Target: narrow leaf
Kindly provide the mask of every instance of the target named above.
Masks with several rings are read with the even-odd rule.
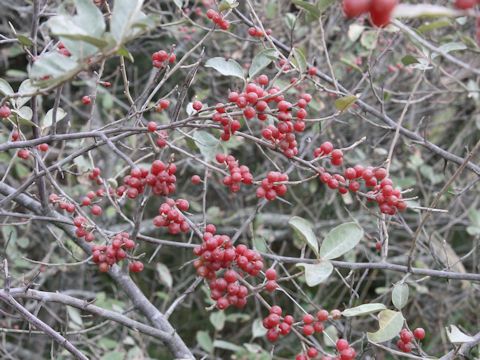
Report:
[[[296,5],[298,7],[306,11],[313,17],[317,20],[320,16],[320,11],[315,5],[310,3],[306,1],[298,0],[292,0],[292,3]]]
[[[407,304],[409,296],[409,286],[405,283],[401,283],[395,285],[392,292],[392,302],[395,307],[399,310],[400,310]]]
[[[342,312],[342,315],[346,317],[351,317],[365,315],[378,312],[387,309],[385,305],[381,303],[370,303],[368,304],[363,304],[353,308],[347,309]]]
[[[335,105],[336,109],[342,112],[346,111],[348,109],[357,101],[357,97],[353,95],[348,96],[337,99],[335,102]]]
[[[249,78],[253,78],[269,65],[270,63],[278,58],[278,52],[274,49],[265,49],[260,52],[253,58],[252,63],[249,69]]]

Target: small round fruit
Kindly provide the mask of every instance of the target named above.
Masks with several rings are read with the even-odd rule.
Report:
[[[346,17],[351,18],[357,17],[369,11],[371,0],[343,0],[343,10],[345,14]]]
[[[425,337],[425,330],[422,328],[417,328],[413,330],[414,337],[418,340],[423,340]]]
[[[90,105],[92,101],[90,96],[83,96],[81,100],[84,105]]]

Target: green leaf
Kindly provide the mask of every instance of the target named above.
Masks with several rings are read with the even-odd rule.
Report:
[[[30,79],[25,79],[21,84],[18,90],[19,95],[20,94],[30,94],[35,92],[39,89],[33,85]],[[20,97],[16,99],[16,103],[17,107],[21,107],[29,101],[31,97]]]
[[[126,39],[132,35],[132,28],[145,16],[141,11],[143,0],[116,0],[115,2],[110,26],[112,34],[118,44],[124,43]]]
[[[296,232],[302,239],[312,250],[316,254],[317,258],[319,254],[318,247],[318,241],[314,232],[312,224],[307,220],[297,216],[295,216],[289,219],[289,224]]]
[[[405,66],[411,65],[420,62],[415,57],[409,54],[409,55],[404,56],[401,60],[402,64]]]
[[[356,42],[361,35],[364,31],[366,27],[362,25],[355,23],[354,23],[350,25],[348,31],[348,37],[351,42]]]
[[[213,350],[214,346],[211,338],[208,332],[206,331],[198,331],[196,334],[196,339],[201,348],[210,353]]]
[[[370,303],[368,304],[363,304],[353,308],[347,309],[342,312],[342,315],[346,317],[351,317],[365,315],[375,313],[386,309],[385,305],[381,303]]]
[[[314,18],[317,19],[320,17],[320,10],[314,5],[306,1],[298,0],[292,0],[292,3],[296,5],[298,7],[306,11]]]
[[[0,228],[2,235],[4,247],[8,242],[9,247],[15,245],[18,237],[17,231],[15,227],[16,226],[5,225]]]
[[[321,258],[330,259],[334,259],[339,257],[351,250],[360,242],[364,234],[363,230],[356,222],[351,222],[349,223],[341,224],[330,231],[327,235],[322,243],[320,250],[320,254]]]
[[[8,82],[2,78],[0,78],[0,93],[4,95],[10,95],[14,94],[14,91]]]
[[[444,53],[449,53],[455,51],[466,50],[467,46],[463,43],[459,42],[452,42],[441,45],[437,48]],[[435,52],[433,52],[431,56],[432,60],[439,56],[442,54]]]
[[[409,296],[409,288],[408,284],[404,283],[399,283],[394,286],[392,293],[392,302],[395,307],[399,310],[400,310],[407,304]]]
[[[285,19],[284,19],[287,26],[289,30],[293,29],[294,25],[296,21],[296,17],[295,14],[291,13],[287,13],[285,16]],[[252,63],[253,65],[253,62]]]
[[[216,70],[223,75],[228,76],[232,76],[237,77],[244,80],[244,73],[242,68],[235,60],[231,59],[227,60],[221,57],[215,57],[210,59],[206,61],[205,67],[212,68]]]
[[[360,40],[360,42],[366,49],[371,50],[375,49],[377,46],[378,32],[375,30],[367,30],[362,33]]]
[[[472,207],[468,211],[468,217],[472,225],[480,227],[480,211]]]
[[[367,336],[370,341],[377,343],[381,343],[392,339],[398,335],[403,327],[404,318],[401,312],[392,311],[387,309],[380,312],[378,317],[379,319],[379,330],[373,333],[368,332]]]
[[[77,63],[74,59],[65,56],[56,51],[51,51],[53,52],[46,53],[42,55],[35,61],[30,69],[29,74],[31,79],[39,80],[48,77],[55,79],[67,77],[75,71],[77,67]]]
[[[196,145],[199,149],[201,153],[204,157],[206,161],[211,161],[214,159],[220,145],[220,141],[208,132],[204,131],[196,131],[193,136],[194,141]]]
[[[221,331],[224,327],[226,319],[225,313],[222,311],[218,311],[210,314],[210,318],[209,316],[210,321],[217,331]]]
[[[431,22],[428,22],[418,27],[417,30],[418,32],[423,34],[430,31],[444,27],[451,26],[452,24],[450,20],[448,19],[444,19],[435,21]]]
[[[171,273],[169,269],[165,264],[161,263],[157,263],[156,266],[156,271],[159,277],[161,283],[168,287],[168,288],[172,288],[173,283],[173,279]]]
[[[303,74],[307,71],[307,63],[306,58],[302,50],[294,47],[293,52],[293,59],[292,63],[298,68],[299,72]]]
[[[71,324],[73,328],[81,328],[82,324],[83,326],[83,321],[81,316],[80,315],[80,311],[76,308],[70,306],[66,306],[67,310],[68,316],[72,324]]]
[[[111,352],[107,353],[100,358],[100,360],[124,360],[125,354],[122,352],[116,351]]]
[[[474,337],[473,337],[462,332],[457,326],[453,325],[449,325],[449,326],[445,328],[448,337],[450,342],[454,344],[459,344],[464,343],[471,342],[475,340]]]
[[[132,63],[134,63],[134,58],[132,54],[128,51],[128,49],[123,46],[117,51],[117,55],[125,57],[127,59]]]
[[[230,342],[229,342],[222,340],[216,340],[213,342],[213,346],[216,348],[227,350],[229,350],[233,352],[238,352],[243,350],[242,347],[241,347]]]
[[[262,337],[266,335],[267,331],[263,325],[262,319],[255,319],[252,323],[252,337],[255,338]]]
[[[393,17],[398,18],[400,17],[405,18],[432,17],[446,17],[444,16],[453,17],[459,16],[463,13],[459,11],[450,7],[426,4],[398,4],[395,8],[393,13]]]
[[[25,106],[18,109],[12,109],[12,112],[16,114],[21,118],[29,121],[32,119],[33,115],[32,109],[29,107]]]
[[[44,128],[52,126],[53,122],[53,110],[55,109],[50,109],[42,120],[41,123],[41,127]],[[67,114],[62,108],[58,107],[56,113],[56,121],[57,123],[65,118]]]
[[[31,39],[27,36],[21,34],[17,34],[17,39],[20,43],[21,44],[28,47],[33,46],[33,43]]]
[[[325,260],[315,264],[299,263],[295,265],[298,267],[303,267],[305,271],[305,276],[306,282],[308,286],[312,287],[316,286],[325,281],[326,281],[331,274],[333,270],[333,265],[329,261]]]
[[[336,0],[318,0],[316,5],[319,11],[320,15],[324,13]]]
[[[249,77],[252,79],[270,64],[270,63],[278,58],[278,52],[274,49],[264,49],[255,56],[252,61],[251,65],[249,69]]]
[[[357,97],[353,95],[349,95],[338,99],[335,101],[335,105],[336,109],[342,112],[346,111],[348,109],[357,101]]]
[[[336,343],[338,339],[338,333],[336,328],[334,325],[330,325],[324,329],[323,335],[325,346],[330,347],[336,347]]]

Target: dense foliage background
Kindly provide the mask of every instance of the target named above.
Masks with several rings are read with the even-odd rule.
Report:
[[[476,40],[478,8],[457,12],[450,1],[436,1],[433,7],[412,0],[398,5],[391,25],[385,28],[372,27],[366,15],[347,20],[340,1],[249,0],[245,1],[93,1],[4,1],[0,1],[0,82],[1,104],[10,107],[11,115],[0,120],[0,220],[1,226],[0,357],[7,359],[65,359],[74,357],[63,342],[32,319],[40,319],[87,358],[104,360],[189,358],[220,359],[292,359],[309,345],[335,357],[334,342],[339,336],[348,340],[361,359],[480,357],[479,274],[480,211],[479,206],[480,49]],[[262,138],[263,121],[244,119],[241,109],[232,116],[241,122],[241,129],[227,141],[220,140],[221,128],[212,118],[215,104],[228,102],[229,91],[241,92],[251,74],[254,79],[265,73],[293,104],[301,93],[311,94],[305,131],[297,133],[298,154],[293,160]],[[246,308],[217,310],[206,281],[195,274],[193,244],[200,244],[204,224],[215,224],[217,231],[263,254],[265,269],[274,266],[278,275],[276,292],[263,291],[264,277],[245,277],[251,287]],[[165,199],[147,190],[135,199],[115,195],[132,168],[137,166],[149,169],[155,159],[176,164],[176,191],[171,198],[188,200],[189,231],[174,236],[152,223]],[[342,174],[345,168],[356,165],[387,168],[394,185],[401,187],[409,208],[392,216],[380,213],[378,205],[367,200],[367,189],[342,195],[318,180],[318,165]],[[369,303],[385,305],[372,312],[359,309],[360,316],[343,316],[325,321],[326,332],[309,338],[293,333],[274,344],[266,340],[262,320],[269,314],[265,304],[278,305],[300,322],[305,311],[314,314],[321,309],[342,311]],[[244,185],[234,194],[223,183],[226,169],[214,159],[217,153],[232,154],[260,182],[270,170],[289,174],[288,193],[273,201],[256,198],[258,184]],[[109,243],[116,232],[127,231],[137,244],[126,259],[103,274],[92,260],[90,244],[75,235],[74,216],[87,216],[97,245]],[[332,259],[331,275],[313,274],[315,285],[306,282],[300,263],[317,264],[314,250],[328,235],[347,249]],[[426,337],[407,354],[396,348],[398,318],[402,327],[426,329]],[[344,152],[344,164],[335,169],[327,159],[312,162],[314,150],[327,140]],[[374,342],[368,334],[379,330],[378,312],[388,308],[397,317],[386,341]],[[93,217],[92,206],[80,206],[88,192],[104,188],[104,195],[95,197],[104,213]],[[220,7],[229,26],[225,31],[207,18],[206,11]],[[152,67],[152,54],[161,50],[176,54],[176,60]],[[331,234],[334,227],[352,223],[363,232],[358,244],[349,231]],[[54,193],[75,207],[73,213],[62,209],[48,198]],[[268,31],[268,36],[254,37],[247,32],[252,25]],[[145,125],[153,120],[162,130],[159,136],[146,130]],[[160,98],[170,100],[168,109],[154,111]],[[134,260],[144,264],[143,272],[128,272]],[[203,111],[198,113],[191,107],[194,101],[202,101]],[[92,180],[93,168],[100,168],[102,175]],[[17,156],[20,149],[28,149],[26,160]],[[193,175],[200,175],[201,184],[191,184]],[[169,143],[164,148],[157,145],[158,137]],[[46,142],[49,146],[46,152],[37,147]],[[282,60],[291,70],[282,71]]]

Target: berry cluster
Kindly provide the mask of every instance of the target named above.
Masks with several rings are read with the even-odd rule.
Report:
[[[398,3],[398,0],[343,0],[343,10],[345,14],[348,18],[352,18],[357,17],[365,13],[369,12],[372,24],[378,27],[383,27],[389,24],[390,22],[391,15]]]
[[[168,53],[164,50],[160,50],[152,54],[151,58],[153,67],[159,68],[163,68],[167,63],[171,64],[175,63],[176,59],[176,55],[172,52]]]
[[[95,238],[93,231],[88,231],[88,227],[87,220],[82,216],[78,216],[74,218],[73,222],[76,228],[76,229],[75,233],[78,238],[83,238],[88,242],[92,242]]]
[[[159,227],[167,227],[169,233],[174,235],[183,232],[189,232],[189,226],[187,222],[181,212],[182,211],[187,211],[189,208],[189,204],[187,200],[181,199],[175,200],[167,198],[166,202],[160,206],[158,211],[159,215],[154,218],[153,221],[154,226]]]
[[[271,35],[272,31],[271,29],[268,29],[264,32],[261,28],[257,27],[250,27],[248,30],[248,34],[253,37],[263,38],[266,34],[267,36]]]
[[[316,317],[310,314],[306,314],[303,318],[303,322],[302,333],[306,336],[310,336],[316,333],[322,333],[324,330],[324,322],[328,320],[329,315],[328,311],[322,309],[317,312]]]
[[[333,174],[327,171],[322,167],[319,171],[319,179],[331,189],[336,190],[341,194],[345,194],[349,191],[354,193],[359,191],[361,186],[360,182],[363,181],[368,189],[372,189],[367,194],[368,201],[375,201],[379,206],[382,213],[390,215],[394,215],[397,211],[404,211],[408,205],[402,198],[401,192],[399,188],[394,189],[392,180],[387,177],[388,175],[386,169],[379,167],[375,168],[371,167],[364,167],[360,165],[344,169],[343,175],[339,174]],[[333,145],[327,141],[313,151],[316,158],[330,158],[331,165],[335,166],[339,166],[343,164],[343,152],[339,149],[334,149]]]
[[[413,346],[412,342],[414,338],[420,341],[424,339],[425,337],[425,330],[422,328],[417,328],[412,332],[414,333],[411,332],[407,329],[402,329],[399,335],[400,337],[396,344],[399,350],[403,352],[408,353],[412,351]]]
[[[262,323],[264,328],[268,329],[266,336],[267,340],[271,342],[276,342],[280,336],[284,336],[288,335],[291,331],[292,326],[294,322],[293,316],[289,315],[282,316],[283,309],[279,306],[275,305],[270,308],[269,315],[263,319]]]
[[[221,103],[217,103],[215,110],[216,112],[213,114],[212,119],[214,121],[221,124],[223,127],[223,131],[221,134],[221,139],[224,141],[228,141],[233,133],[239,130],[241,126],[239,120],[230,118],[228,115],[225,115],[226,112],[225,105]]]
[[[273,171],[268,173],[266,178],[261,181],[260,187],[256,189],[256,194],[258,198],[264,198],[270,201],[275,200],[278,196],[282,196],[286,194],[287,190],[287,186],[280,182],[284,182],[288,181],[288,175]]]
[[[194,254],[199,258],[194,261],[194,266],[198,275],[206,279],[210,280],[210,284],[214,289],[211,294],[212,299],[216,301],[217,307],[222,310],[231,305],[239,307],[245,306],[247,293],[237,282],[242,276],[243,278],[242,272],[253,276],[257,276],[263,268],[264,265],[260,254],[244,245],[233,246],[230,238],[226,235],[215,235],[216,229],[214,225],[210,224],[206,226],[202,244],[194,248]],[[222,280],[217,284],[217,280],[223,278],[227,284],[234,284],[225,286]],[[223,276],[217,277],[217,272],[224,270]],[[237,272],[233,267],[237,267],[241,272]]]
[[[295,105],[294,105],[287,101],[285,101],[282,95],[273,96],[272,101],[277,103],[277,111],[275,115],[279,122],[275,125],[270,125],[262,131],[262,137],[276,145],[289,159],[298,154],[297,142],[296,140],[295,133],[304,132],[306,125],[304,120],[307,115],[306,107],[312,98],[310,94],[302,94]],[[279,91],[278,88],[273,87],[269,92],[274,89],[274,93]],[[297,107],[295,114],[292,113],[292,110]]]
[[[211,298],[216,301],[216,305],[218,309],[223,310],[229,307],[230,305],[240,309],[246,305],[247,301],[248,290],[246,286],[242,285],[238,282],[238,275],[236,271],[229,269],[231,270],[226,270],[222,277],[210,281],[209,286],[211,293]]]
[[[66,211],[69,213],[74,213],[75,211],[75,205],[62,198],[58,195],[54,193],[53,193],[49,195],[49,202],[61,209]]]
[[[230,24],[221,14],[216,11],[212,9],[209,9],[206,13],[207,18],[214,22],[220,29],[224,30],[228,30],[230,26]]]
[[[355,359],[356,355],[356,352],[354,348],[350,346],[347,340],[345,339],[338,339],[336,343],[336,348],[339,353],[339,358],[342,360],[351,360]]]
[[[251,185],[253,182],[253,176],[250,172],[249,168],[244,165],[239,166],[239,164],[235,157],[231,155],[217,154],[216,157],[217,162],[221,164],[226,164],[230,173],[230,175],[224,177],[223,181],[224,185],[228,186],[231,192],[239,192],[241,183],[248,185]]]
[[[129,198],[134,199],[144,192],[146,184],[147,185],[151,186],[154,194],[160,196],[168,196],[176,190],[176,165],[172,163],[165,165],[161,160],[156,160],[151,164],[150,172],[146,169],[135,168],[131,170],[130,174],[123,179],[124,185],[118,187],[116,191],[118,196],[122,196],[126,192]]]
[[[98,265],[100,272],[107,272],[112,265],[126,258],[127,256],[126,250],[132,250],[135,246],[135,242],[130,238],[128,233],[123,232],[115,235],[112,239],[111,244],[107,245],[92,245],[92,260]],[[143,270],[143,264],[136,261],[130,264],[130,270],[134,272],[138,272]],[[141,264],[140,268],[137,263]],[[137,264],[133,266],[132,264]]]

